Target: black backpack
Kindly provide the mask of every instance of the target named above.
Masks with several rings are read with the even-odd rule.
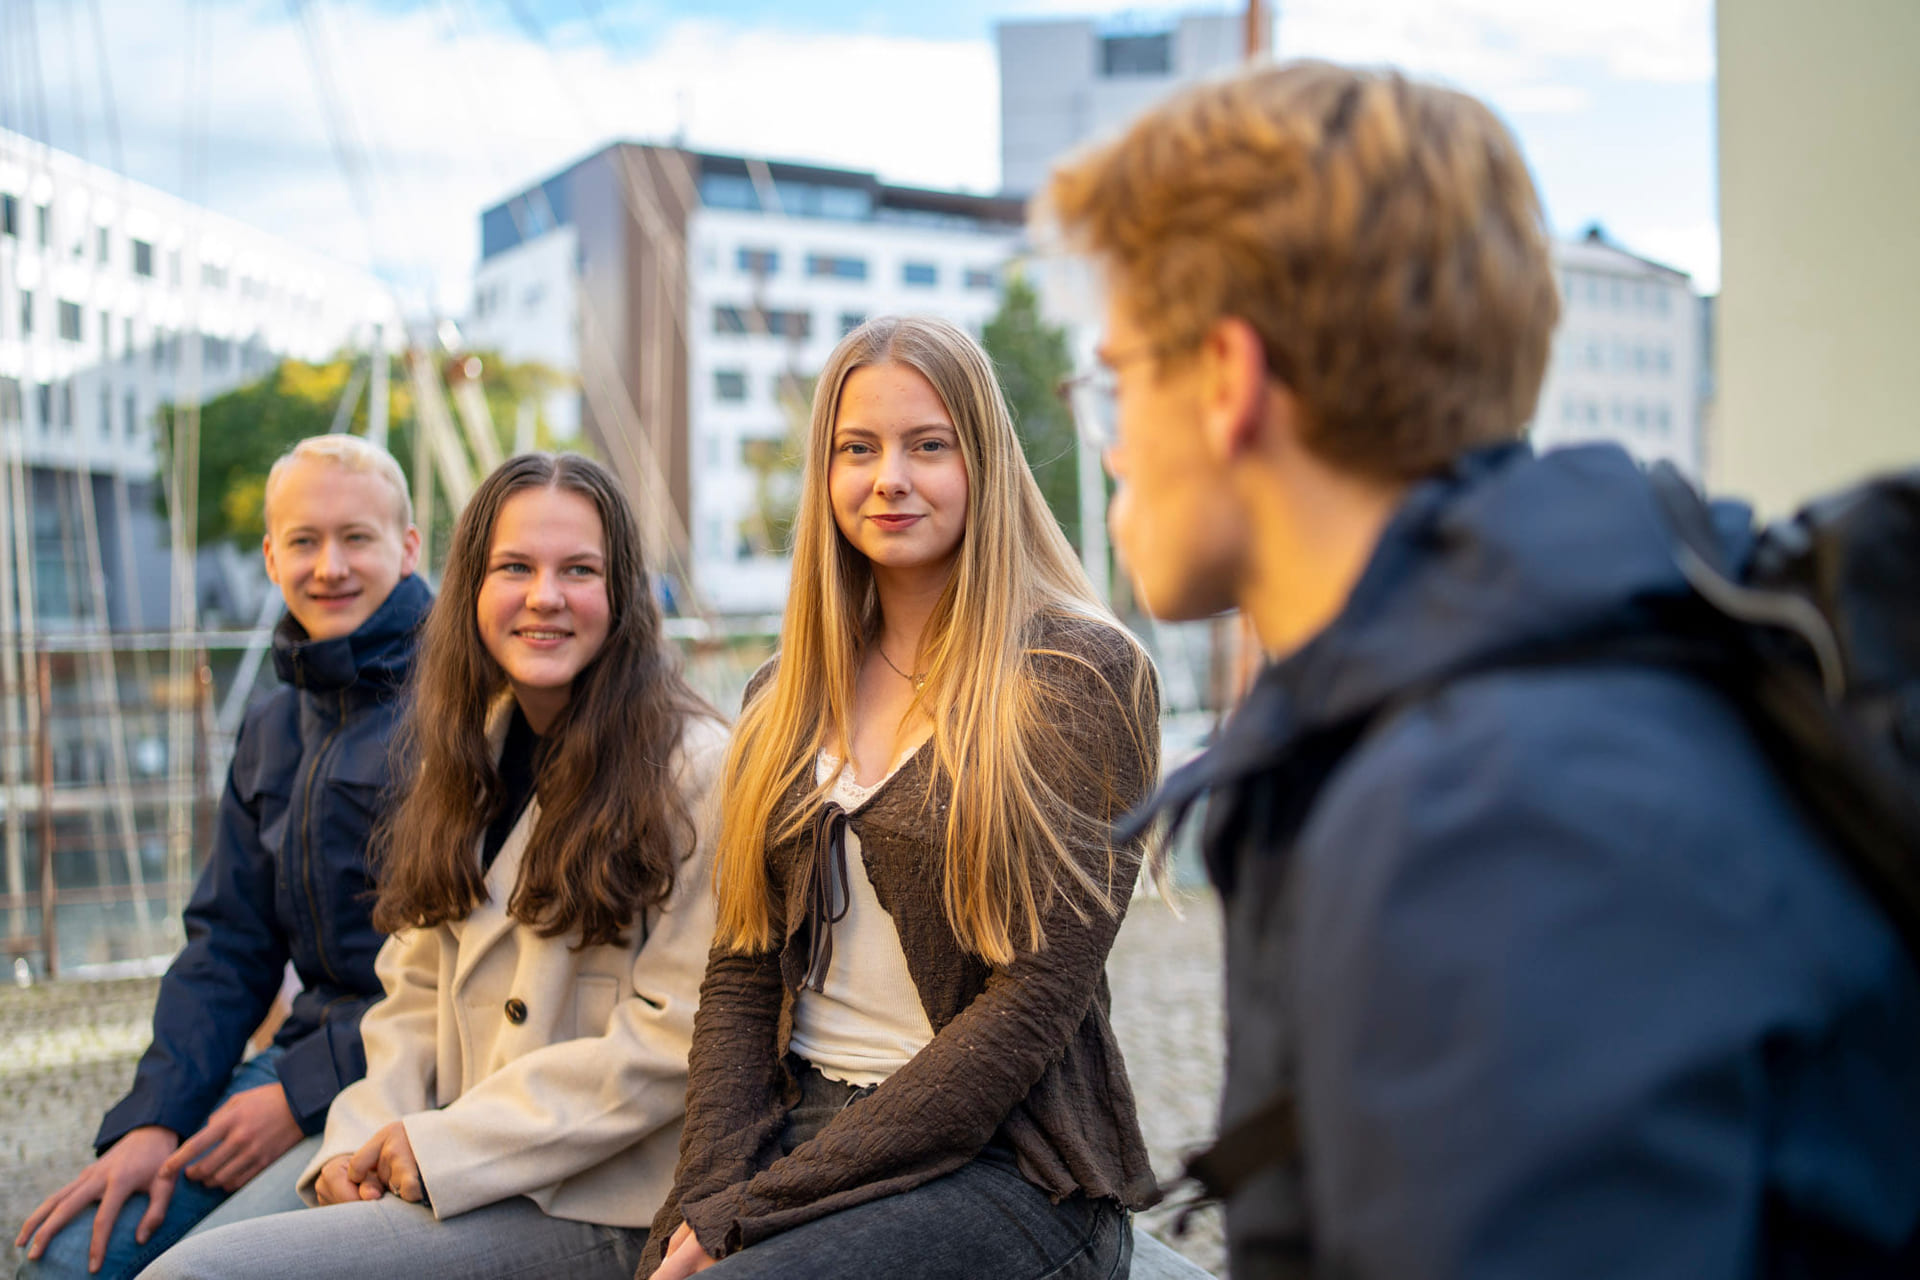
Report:
[[[1467,674],[1502,668],[1630,661],[1684,668],[1721,687],[1745,716],[1781,777],[1830,838],[1830,846],[1875,898],[1920,966],[1920,468],[1880,477],[1819,500],[1761,531],[1741,572],[1728,565],[1711,508],[1676,469],[1661,463],[1648,477],[1670,533],[1674,556],[1695,595],[1656,632],[1595,637],[1501,654],[1443,674],[1341,728],[1341,742],[1351,745],[1384,716]],[[1230,1127],[1186,1164],[1187,1209],[1228,1197],[1256,1173],[1303,1159],[1295,1096],[1285,1088]]]

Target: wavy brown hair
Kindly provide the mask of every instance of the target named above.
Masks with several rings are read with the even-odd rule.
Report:
[[[643,908],[663,902],[672,890],[678,857],[694,840],[694,821],[675,784],[674,763],[688,717],[716,714],[687,684],[665,639],[634,516],[610,471],[583,456],[565,453],[516,455],[486,478],[460,515],[413,672],[410,705],[395,746],[412,780],[374,841],[380,883],[372,920],[384,933],[461,919],[487,898],[477,849],[482,834],[506,803],[502,780],[486,730],[488,713],[509,689],[506,675],[482,643],[477,621],[478,598],[499,513],[510,496],[545,487],[579,494],[594,506],[602,523],[610,619],[600,653],[575,677],[567,706],[546,734],[547,746],[534,783],[541,814],[527,845],[507,910],[547,938],[579,930],[581,946],[620,943],[626,927]]]

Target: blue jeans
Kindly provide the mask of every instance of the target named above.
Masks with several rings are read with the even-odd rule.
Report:
[[[952,1173],[914,1189],[832,1214],[737,1251],[701,1275],[703,1280],[823,1280],[830,1277],[914,1277],[925,1280],[1126,1280],[1134,1248],[1129,1216],[1116,1201],[1075,1194],[1057,1204],[1020,1174],[1010,1149],[991,1144],[978,1157]],[[856,1105],[865,1092],[826,1078],[810,1068],[800,1074],[802,1098],[791,1111],[780,1143],[789,1153],[843,1107]]]
[[[428,1207],[387,1195],[378,1200],[305,1208],[193,1234],[153,1263],[142,1280],[374,1280],[379,1277],[404,1277],[408,1280],[529,1280],[533,1277],[563,1277],[567,1280],[631,1280],[648,1236],[644,1229],[603,1226],[547,1216],[529,1198],[513,1197],[440,1221]]]
[[[317,1146],[317,1137],[300,1143],[236,1192],[228,1193],[183,1176],[177,1179],[163,1222],[143,1246],[135,1241],[136,1230],[149,1205],[149,1197],[141,1192],[128,1198],[113,1226],[100,1272],[88,1272],[89,1251],[98,1205],[84,1211],[53,1237],[39,1262],[23,1261],[17,1273],[18,1280],[130,1280],[152,1261],[206,1220],[209,1226],[300,1206],[292,1184]],[[281,1048],[271,1047],[237,1066],[220,1101],[239,1092],[276,1082]]]

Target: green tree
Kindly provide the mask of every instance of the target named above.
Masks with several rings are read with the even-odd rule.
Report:
[[[998,313],[984,326],[983,343],[994,364],[1024,452],[1048,506],[1076,549],[1081,545],[1075,430],[1070,411],[1056,392],[1061,381],[1073,372],[1065,331],[1046,323],[1041,314],[1036,290],[1022,275],[1010,274]]]
[[[200,414],[198,523],[194,532],[200,546],[228,539],[247,549],[257,544],[264,531],[261,518],[267,473],[275,459],[299,439],[327,432],[362,359],[343,355],[319,364],[287,359],[261,379],[230,390],[202,404]],[[519,402],[526,400],[539,407],[547,393],[566,384],[563,376],[538,364],[513,364],[482,354],[480,379],[503,450],[511,450]],[[413,397],[403,356],[390,357],[388,449],[410,470],[414,424]],[[163,475],[174,434],[175,405],[161,407],[158,442]],[[370,409],[370,389],[362,384],[347,430],[364,436]],[[536,446],[550,447],[553,439],[543,416],[536,421]],[[450,517],[440,503],[438,525]]]

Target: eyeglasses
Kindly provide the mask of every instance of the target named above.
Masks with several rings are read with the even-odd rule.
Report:
[[[1118,371],[1127,364],[1162,356],[1164,348],[1155,343],[1104,360],[1100,367],[1062,380],[1055,390],[1069,408],[1079,437],[1087,447],[1104,454],[1118,445]]]

